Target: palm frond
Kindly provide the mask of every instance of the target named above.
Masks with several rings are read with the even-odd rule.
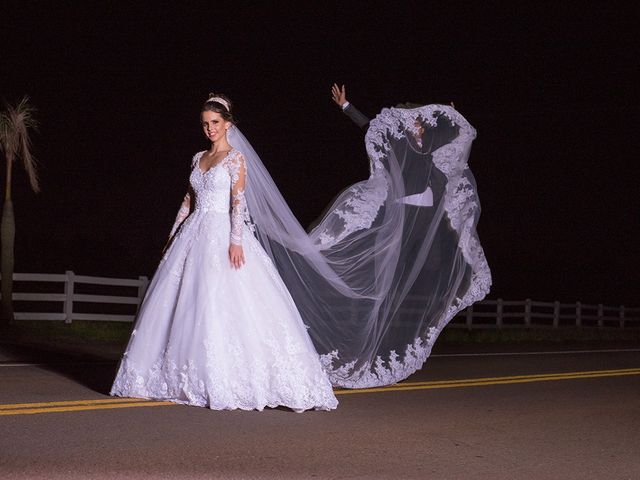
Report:
[[[39,178],[37,172],[37,162],[31,151],[32,147],[31,141],[26,126],[21,124],[20,147],[21,156],[25,170],[29,179],[32,190],[36,193],[40,193]]]
[[[38,123],[35,117],[36,109],[30,105],[28,96],[24,96],[20,102],[15,106],[7,106],[3,121],[1,141],[8,161],[13,161],[17,157],[21,158],[31,186],[32,190],[37,193],[40,191],[39,180],[37,173],[37,165],[36,160],[32,153],[32,146],[30,136],[30,130],[37,130]]]
[[[10,107],[8,105],[6,110],[0,114],[0,142],[2,149],[5,153],[7,161],[12,161],[15,157],[17,149],[16,134],[15,128],[13,128],[13,120],[10,114]]]
[[[8,134],[9,128],[9,120],[5,112],[0,112],[0,150],[4,151],[5,147],[5,139]]]
[[[36,118],[37,109],[30,104],[29,103],[29,97],[25,95],[14,109],[17,115],[18,120],[22,124],[27,128],[37,131],[39,124]]]

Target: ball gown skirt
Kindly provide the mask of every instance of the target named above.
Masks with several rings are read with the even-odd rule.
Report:
[[[299,411],[310,409],[327,410],[337,408],[337,400],[298,310],[271,260],[247,226],[243,226],[242,242],[246,263],[237,271],[231,266],[228,253],[230,238],[230,213],[197,207],[185,221],[161,262],[150,284],[112,388],[111,395],[165,400],[215,409],[258,409],[283,406]]]

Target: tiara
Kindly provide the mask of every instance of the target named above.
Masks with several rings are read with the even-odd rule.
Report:
[[[209,98],[208,99],[205,103],[212,102],[216,102],[222,104],[226,109],[228,111],[230,110],[228,102],[222,98],[214,96],[213,96]]]

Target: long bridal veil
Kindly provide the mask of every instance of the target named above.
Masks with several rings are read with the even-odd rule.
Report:
[[[245,194],[251,218],[251,228],[277,267],[299,310],[333,384],[351,388],[361,388],[398,382],[420,368],[427,358],[439,333],[458,312],[487,295],[491,282],[491,274],[476,232],[480,209],[475,181],[467,163],[475,130],[458,111],[446,105],[428,105],[414,109],[385,108],[370,124],[365,141],[370,163],[370,177],[344,190],[308,234],[298,223],[257,154],[236,126],[230,129],[228,139],[230,144],[243,153],[247,162],[248,176]]]

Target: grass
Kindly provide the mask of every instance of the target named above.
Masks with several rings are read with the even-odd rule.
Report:
[[[586,327],[582,328],[568,327],[554,329],[546,327],[514,328],[469,330],[460,328],[445,328],[440,335],[437,342],[451,344],[478,343],[488,344],[495,343],[548,342],[566,343],[571,342],[640,342],[640,329],[636,328],[608,328]]]
[[[444,329],[437,340],[435,347],[436,351],[468,351],[469,349],[481,351],[498,351],[508,349],[570,348],[568,349],[597,348],[627,348],[640,346],[640,328],[629,329],[581,328],[569,327],[554,329],[541,327],[528,329],[518,328],[468,330],[450,327]],[[128,322],[92,321],[75,321],[69,324],[59,321],[21,321],[9,326],[0,327],[0,343],[23,347],[34,348],[39,351],[59,352],[67,355],[97,358],[112,361],[119,360],[126,347],[133,324]]]
[[[68,324],[60,321],[29,321],[21,320],[3,329],[1,338],[17,342],[37,342],[74,343],[78,342],[89,343],[122,343],[126,342],[133,327],[132,323],[126,322],[92,321],[74,321]]]
[[[528,329],[522,328],[484,329],[470,330],[450,327],[444,329],[437,341],[438,343],[455,344],[478,343],[484,344],[530,342],[568,342],[636,341],[640,342],[640,328],[626,328],[628,329],[586,327],[582,328],[568,327],[554,329],[541,327]],[[111,343],[127,343],[133,324],[129,322],[89,321],[74,321],[68,324],[60,321],[21,321],[3,329],[0,339],[8,339],[15,342],[92,343],[98,344]]]

